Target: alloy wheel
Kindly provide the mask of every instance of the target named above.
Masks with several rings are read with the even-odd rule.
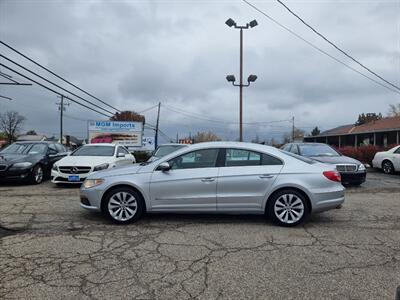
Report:
[[[137,211],[138,204],[136,199],[131,193],[127,192],[120,192],[113,193],[111,196],[108,203],[108,211],[111,217],[117,221],[124,222],[128,221],[134,217]]]
[[[389,174],[391,174],[393,171],[393,166],[391,162],[387,161],[386,160],[383,164],[383,169],[384,173]]]
[[[305,210],[303,202],[299,197],[293,194],[282,194],[276,201],[274,205],[274,212],[277,219],[281,222],[286,224],[290,224],[298,222],[303,216]]]
[[[35,181],[35,183],[39,184],[40,183],[42,182],[43,178],[43,170],[41,166],[39,165],[35,167],[33,176]]]

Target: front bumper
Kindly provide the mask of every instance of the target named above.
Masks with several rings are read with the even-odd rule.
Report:
[[[68,174],[62,173],[53,169],[52,168],[51,175],[51,181],[54,183],[76,184],[80,184],[92,173],[78,174],[75,175],[79,175],[79,181],[70,181],[69,182],[68,177],[76,174]]]
[[[94,211],[101,211],[101,202],[103,195],[104,191],[104,187],[102,183],[101,185],[97,186],[87,189],[82,186],[80,190],[80,206],[83,208]]]
[[[5,180],[3,181],[12,180],[23,180],[29,177],[30,173],[31,175],[32,168],[18,169],[10,169],[10,168],[4,171],[0,171],[0,181]]]
[[[356,172],[354,173],[340,173],[342,180],[342,184],[347,185],[359,185],[365,182],[366,180],[366,172]]]

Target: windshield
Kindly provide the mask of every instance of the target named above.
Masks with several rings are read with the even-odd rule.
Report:
[[[158,148],[155,153],[154,156],[158,158],[165,156],[175,151],[184,147],[186,147],[183,145],[164,145],[166,146],[162,146],[158,147]]]
[[[78,149],[71,154],[71,156],[112,156],[114,155],[115,147],[113,146],[83,146]]]
[[[46,144],[34,143],[36,144],[30,143],[15,143],[2,150],[1,153],[8,154],[30,154],[45,153],[45,152],[47,148]]]
[[[300,154],[303,156],[309,157],[316,156],[340,156],[340,154],[335,150],[331,147],[327,145],[315,144],[317,145],[299,145],[300,150]]]

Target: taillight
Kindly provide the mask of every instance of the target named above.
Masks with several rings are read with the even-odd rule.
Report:
[[[327,179],[337,182],[341,182],[341,177],[339,172],[337,171],[324,171],[323,174]]]

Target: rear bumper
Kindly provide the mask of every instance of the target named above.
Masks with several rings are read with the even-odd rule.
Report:
[[[342,180],[342,184],[347,185],[358,185],[364,183],[366,180],[366,172],[358,172],[356,173],[340,173]]]
[[[344,203],[345,199],[345,188],[341,184],[337,184],[337,187],[333,188],[329,191],[323,190],[313,190],[312,209],[313,213],[326,211],[335,208]]]

